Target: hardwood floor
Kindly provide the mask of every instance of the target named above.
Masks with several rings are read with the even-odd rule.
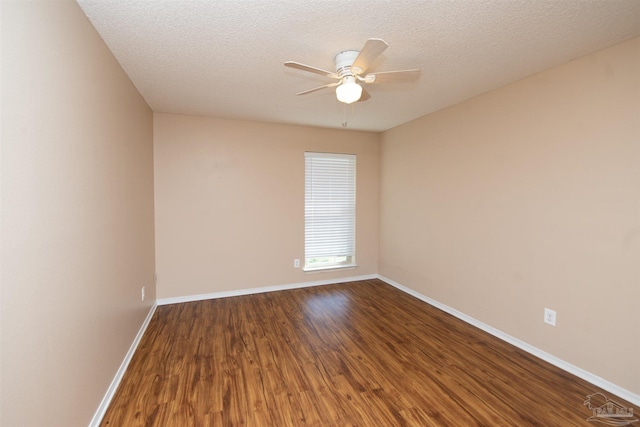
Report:
[[[530,355],[378,280],[358,282],[211,300],[158,307],[102,422],[102,426],[518,426],[595,426],[586,420],[592,413],[583,403],[589,394],[602,390]],[[631,405],[605,392],[610,398],[626,406]]]

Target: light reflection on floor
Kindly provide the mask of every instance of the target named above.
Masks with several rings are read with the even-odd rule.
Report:
[[[345,320],[349,313],[351,306],[351,301],[348,296],[341,292],[333,292],[322,295],[313,295],[306,299],[304,307],[304,312],[306,317],[313,318],[315,319],[328,317],[335,321],[340,321]]]

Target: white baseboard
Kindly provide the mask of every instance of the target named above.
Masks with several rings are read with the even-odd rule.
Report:
[[[640,406],[640,395],[634,393],[552,355],[506,333],[446,305],[423,295],[388,278],[378,274],[379,279],[406,293],[415,297],[447,313],[500,339],[521,349],[551,364],[615,395],[637,406]]]
[[[371,275],[367,275],[341,278],[335,279],[307,282],[296,283],[292,284],[262,287],[212,293],[185,296],[159,299],[156,301],[159,306],[164,305],[205,300],[262,293],[286,290],[325,285],[342,283],[356,281],[375,279],[379,277],[376,273]]]
[[[139,344],[142,337],[150,322],[157,307],[157,303],[154,303],[144,321],[133,341],[126,355],[100,404],[93,417],[88,427],[98,427],[103,418],[114,395],[131,360]]]

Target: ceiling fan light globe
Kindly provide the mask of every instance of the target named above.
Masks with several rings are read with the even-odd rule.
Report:
[[[343,103],[350,104],[359,100],[362,94],[362,87],[353,80],[347,80],[336,88],[336,95],[338,100]]]

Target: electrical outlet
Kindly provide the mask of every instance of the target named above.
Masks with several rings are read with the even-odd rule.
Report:
[[[294,268],[300,268],[300,259],[294,259]]]
[[[144,285],[141,289],[141,300],[144,301],[145,299],[145,289]]]
[[[556,326],[556,311],[546,308],[545,307],[544,314],[544,322],[553,326]]]

